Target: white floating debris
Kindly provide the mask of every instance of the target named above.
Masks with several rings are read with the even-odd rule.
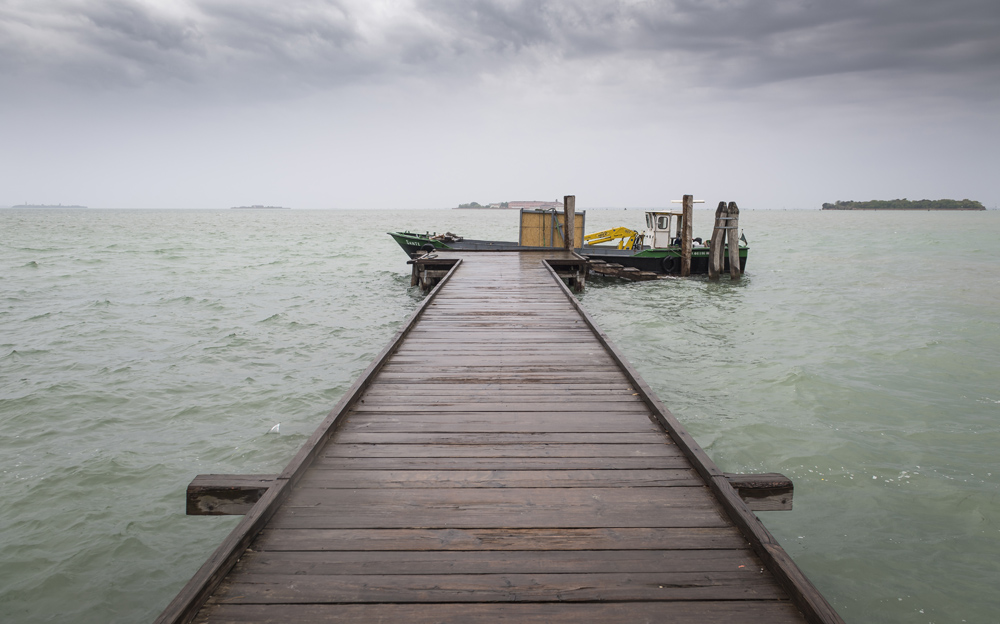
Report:
[[[269,433],[280,434],[280,422],[276,424],[267,432]]]

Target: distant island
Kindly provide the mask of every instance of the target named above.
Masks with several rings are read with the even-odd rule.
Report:
[[[250,206],[243,206],[233,207],[230,209],[237,210],[287,210],[291,209],[287,207],[256,205]]]
[[[453,209],[509,209],[509,205],[508,202],[493,203],[485,205],[480,204],[477,202],[469,202],[471,203],[461,204]]]
[[[822,204],[822,210],[954,210],[975,210],[979,211],[987,209],[981,202],[967,199],[959,200],[942,199],[938,200],[909,200],[905,199],[861,201],[837,201],[833,204],[829,203]]]
[[[494,203],[483,205],[476,202],[461,204],[453,209],[508,209],[512,210],[529,209],[562,209],[562,202],[558,201],[553,202],[541,201],[515,201]]]
[[[11,206],[11,209],[64,209],[75,210],[88,209],[88,206],[76,205],[64,205],[60,204],[54,205],[43,205],[29,204],[25,203],[20,205]]]

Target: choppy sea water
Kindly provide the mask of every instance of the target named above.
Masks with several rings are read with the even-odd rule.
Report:
[[[405,256],[384,232],[392,229],[451,230],[475,238],[517,239],[516,213],[501,211],[90,211],[0,211],[0,620],[7,622],[137,622],[153,620],[239,519],[184,516],[184,488],[196,473],[278,473],[422,297],[409,285]],[[676,279],[634,284],[592,279],[581,301],[724,471],[781,471],[795,480],[795,511],[759,514],[804,571],[849,622],[995,622],[1000,612],[1000,452],[1000,213],[875,212],[743,211],[741,224],[751,245],[747,273],[738,284]],[[588,231],[620,224],[641,228],[642,211],[588,211]],[[708,235],[710,212],[696,210],[695,236]],[[266,433],[280,421],[281,435]]]

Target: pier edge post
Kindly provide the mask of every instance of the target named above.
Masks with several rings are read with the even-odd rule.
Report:
[[[568,195],[564,197],[564,230],[563,235],[565,248],[571,250],[575,248],[575,195]]]

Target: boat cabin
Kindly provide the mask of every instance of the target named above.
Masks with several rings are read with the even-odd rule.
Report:
[[[647,232],[644,240],[654,248],[667,248],[676,240],[680,238],[683,224],[683,213],[679,211],[651,211],[646,213],[646,220]]]

